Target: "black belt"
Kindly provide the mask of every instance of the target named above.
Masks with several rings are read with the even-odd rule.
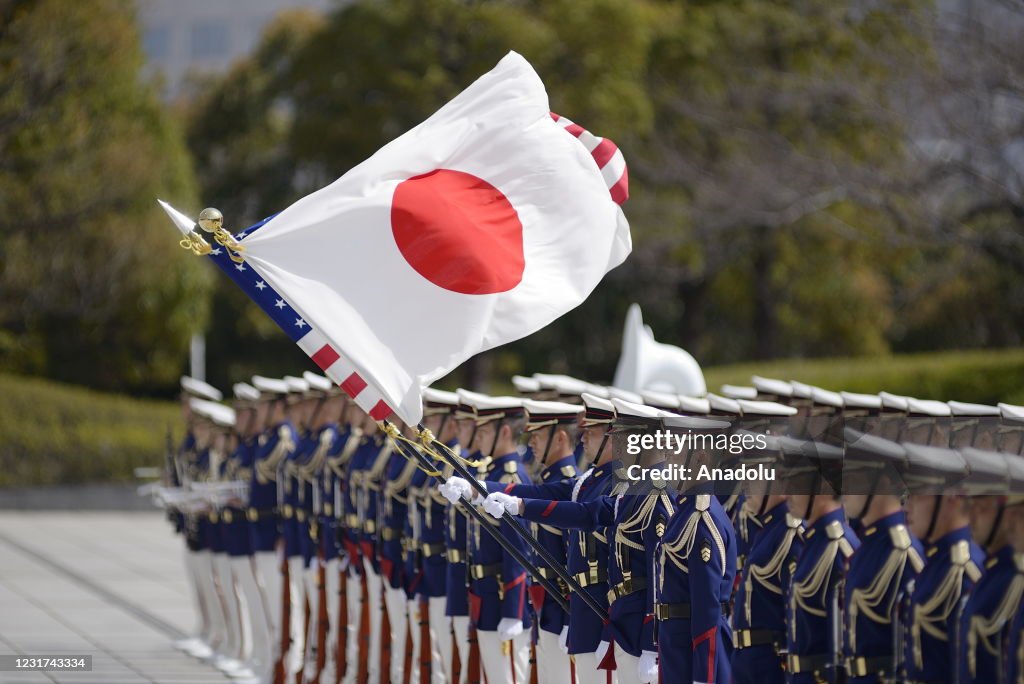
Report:
[[[480,564],[476,565],[470,565],[468,569],[471,579],[477,580],[493,576],[497,577],[500,573],[502,568],[502,563],[495,563],[497,564],[485,565]]]
[[[609,606],[619,598],[638,592],[645,589],[647,585],[647,581],[645,577],[637,577],[639,578],[625,580],[609,588],[608,597]]]
[[[221,510],[221,520],[226,523],[239,522],[243,522],[246,518],[246,514],[244,509],[232,507],[228,507]]]
[[[780,645],[785,643],[786,638],[784,633],[780,631],[761,629],[752,630],[748,629],[739,629],[734,632],[734,647],[740,649],[763,645]]]
[[[689,619],[691,616],[691,604],[687,603],[656,603],[654,607],[654,614],[656,619],[660,621],[675,619]],[[727,603],[723,602],[719,604],[723,615],[727,615],[729,607]]]
[[[787,671],[793,674],[808,673],[808,672],[823,671],[831,662],[829,656],[823,655],[800,656],[789,654],[787,657]]]
[[[865,677],[871,675],[883,675],[891,671],[892,667],[892,657],[852,657],[846,659],[846,667],[848,675],[852,677]]]
[[[464,563],[466,559],[466,555],[464,551],[460,549],[447,549],[447,559],[449,563]]]
[[[422,555],[426,558],[443,555],[447,548],[444,543],[439,542],[431,544],[425,543],[422,544],[421,549]]]
[[[273,519],[277,518],[277,511],[275,508],[261,509],[250,507],[244,512],[249,522],[256,522],[264,520]]]
[[[589,570],[575,574],[573,577],[578,584],[582,587],[590,586],[599,583],[607,581],[607,569],[595,566],[591,566]]]

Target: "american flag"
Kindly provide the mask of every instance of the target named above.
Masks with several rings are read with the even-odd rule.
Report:
[[[380,393],[362,378],[351,363],[347,362],[326,340],[324,336],[305,321],[280,294],[276,291],[252,268],[244,262],[244,252],[242,252],[243,262],[238,264],[230,258],[226,249],[213,242],[209,258],[237,284],[313,361],[331,380],[335,382],[367,413],[377,421],[385,420],[394,412],[382,399]],[[233,236],[239,241],[256,231],[270,220],[270,216]]]
[[[551,118],[560,126],[579,140],[589,152],[600,170],[614,202],[621,205],[628,199],[628,169],[623,155],[616,145],[609,139],[596,136],[567,118],[551,112]]]

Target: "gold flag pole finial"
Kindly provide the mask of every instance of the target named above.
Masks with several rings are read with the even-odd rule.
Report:
[[[240,254],[245,249],[223,226],[223,214],[217,208],[209,207],[201,210],[197,223],[199,228],[205,232],[213,235],[215,241],[226,249],[229,257],[233,262],[242,263],[243,259]]]

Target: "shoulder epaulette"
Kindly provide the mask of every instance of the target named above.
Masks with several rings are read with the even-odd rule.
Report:
[[[894,548],[901,550],[905,550],[911,547],[912,542],[909,533],[904,525],[898,524],[889,529],[890,537],[893,544]]]
[[[711,495],[697,495],[695,505],[697,511],[707,511],[710,507],[710,503]]]
[[[828,539],[835,540],[843,538],[845,532],[842,523],[839,521],[831,521],[825,528],[825,533]]]
[[[803,520],[787,512],[785,521],[787,528],[793,529],[797,529],[801,527]]]
[[[561,468],[560,472],[564,478],[571,478],[573,477],[578,473],[575,467],[571,465],[566,465]]]
[[[510,460],[505,462],[504,467],[504,472],[507,474],[511,474],[518,473],[518,462],[514,460]]]

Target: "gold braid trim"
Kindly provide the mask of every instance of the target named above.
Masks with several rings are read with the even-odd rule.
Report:
[[[663,586],[665,581],[665,559],[670,560],[681,572],[688,573],[687,559],[691,553],[696,540],[698,526],[703,522],[707,527],[715,543],[721,561],[723,576],[726,568],[726,552],[724,542],[709,511],[705,510],[695,510],[687,520],[679,536],[673,541],[663,541],[661,546],[662,550],[660,566],[659,587]]]
[[[312,484],[321,470],[326,460],[326,454],[331,444],[333,437],[336,433],[331,428],[324,428],[320,434],[317,447],[310,459],[307,463],[297,465],[296,470],[299,477],[303,480]]]
[[[972,677],[976,675],[977,648],[980,643],[991,656],[999,656],[999,636],[1005,626],[1019,608],[1024,589],[1024,574],[1018,572],[1013,578],[1001,600],[991,617],[977,616],[971,617],[968,633],[968,665]]]
[[[278,432],[278,443],[266,458],[256,463],[255,467],[257,475],[257,481],[262,485],[276,480],[278,466],[283,459],[295,449],[295,443],[291,436],[291,433],[286,426],[281,425]]]
[[[870,585],[864,589],[856,588],[852,590],[849,605],[848,639],[851,651],[856,651],[856,622],[859,614],[862,613],[872,621],[881,624],[890,624],[898,588],[897,583],[910,559],[909,549],[900,549],[894,548],[879,571],[875,575]]]
[[[747,624],[751,624],[753,581],[757,582],[768,590],[778,595],[783,595],[780,573],[790,552],[793,541],[796,537],[798,527],[788,527],[783,539],[773,555],[764,565],[758,565],[750,564],[745,583],[745,612]],[[780,579],[779,583],[773,583],[771,580],[776,578]]]
[[[963,586],[963,578],[966,572],[966,564],[953,564],[931,596],[924,603],[913,607],[911,630],[912,647],[916,668],[923,668],[922,630],[932,637],[944,642],[948,641],[947,627],[961,597]]]
[[[331,458],[327,458],[327,466],[334,472],[336,476],[343,479],[345,476],[344,466],[347,465],[355,451],[358,447],[363,433],[360,428],[354,428],[350,432],[346,442],[340,453],[336,456]]]

